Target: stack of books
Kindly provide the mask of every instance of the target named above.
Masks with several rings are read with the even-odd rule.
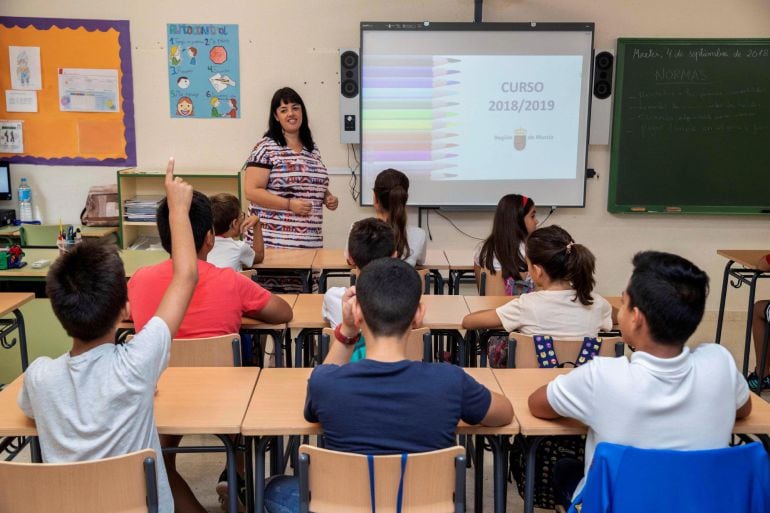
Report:
[[[124,204],[124,218],[126,221],[141,222],[155,222],[157,209],[160,202],[164,196],[160,195],[140,195],[133,198],[126,200]]]

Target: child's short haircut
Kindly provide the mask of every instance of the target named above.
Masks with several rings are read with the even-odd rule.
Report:
[[[353,224],[348,239],[348,253],[356,267],[362,269],[373,260],[392,256],[395,250],[395,236],[391,227],[388,223],[372,217],[361,220]]]
[[[683,345],[695,330],[702,319],[708,292],[709,279],[706,273],[689,261],[677,255],[654,251],[638,252],[633,259],[634,269],[626,291],[630,308],[637,307],[645,315],[651,336],[658,343],[672,345]]]
[[[196,253],[200,251],[205,241],[205,237],[213,228],[213,219],[211,202],[206,195],[198,191],[194,191],[190,208],[189,214],[193,235],[195,245]],[[166,198],[163,198],[158,207],[156,221],[162,246],[170,255],[172,253],[171,242],[171,233],[169,219],[169,211]]]
[[[108,239],[85,239],[69,252],[61,256],[53,263],[46,279],[46,294],[50,298],[53,310],[68,335],[85,342],[90,342],[108,334],[112,329],[128,299],[125,270],[116,245]]]
[[[213,216],[214,235],[222,235],[228,231],[233,221],[240,218],[242,212],[240,203],[237,197],[228,193],[220,193],[210,197]]]
[[[356,297],[367,325],[375,336],[401,336],[408,331],[418,306],[422,291],[421,281],[418,274],[412,266],[399,259],[393,258],[382,258],[370,262],[361,272],[356,284]]]

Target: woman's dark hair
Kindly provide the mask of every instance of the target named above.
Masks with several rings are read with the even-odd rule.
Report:
[[[299,138],[306,150],[313,152],[315,146],[309,126],[309,122],[305,104],[297,92],[288,87],[283,87],[275,92],[271,101],[268,125],[268,129],[264,134],[265,137],[269,137],[282,146],[286,146],[286,141],[280,124],[275,115],[277,110],[282,103],[288,104],[295,103],[300,105],[302,113],[302,122],[299,129]]]
[[[388,215],[388,222],[391,226],[395,236],[397,257],[403,259],[412,253],[407,240],[406,232],[407,220],[406,205],[408,198],[409,180],[405,174],[395,169],[386,169],[378,174],[375,180],[373,191],[381,207]]]
[[[588,248],[575,242],[566,230],[556,225],[537,229],[528,236],[526,243],[526,256],[532,264],[541,266],[548,276],[553,280],[563,280],[569,282],[576,292],[576,298],[582,305],[589,305],[593,303],[591,293],[595,284],[595,280],[593,276],[595,268],[595,257]]]
[[[533,199],[517,194],[509,194],[502,197],[499,201],[494,216],[492,232],[482,245],[479,257],[479,265],[488,270],[491,274],[495,274],[494,263],[495,256],[501,264],[503,280],[511,277],[515,280],[523,279],[521,273],[527,270],[526,261],[520,250],[520,244],[526,240],[528,234],[524,220],[534,206]]]

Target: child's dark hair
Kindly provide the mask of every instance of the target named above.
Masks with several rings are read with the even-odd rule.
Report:
[[[213,228],[213,218],[211,202],[206,195],[198,191],[193,191],[193,195],[189,213],[189,217],[191,223],[196,252],[200,251],[205,241],[206,236]],[[169,219],[169,211],[166,198],[163,198],[157,209],[156,222],[162,246],[170,255],[172,253],[171,240],[171,233]]]
[[[46,279],[46,294],[50,298],[53,311],[69,336],[88,343],[106,335],[114,328],[122,309],[127,303],[127,289],[124,265],[119,255],[117,246],[111,240],[85,239],[69,252],[59,257],[52,265]]]
[[[526,256],[532,264],[541,266],[551,280],[567,280],[576,292],[576,298],[582,305],[589,305],[593,303],[591,293],[595,284],[594,274],[595,268],[595,257],[589,249],[581,244],[576,244],[567,231],[556,225],[537,229],[528,236],[526,244]]]
[[[356,297],[367,325],[375,336],[401,336],[409,330],[421,297],[422,285],[418,274],[413,267],[398,258],[382,258],[373,261],[363,268],[356,284]]]
[[[227,193],[220,193],[210,197],[213,219],[214,235],[221,235],[229,231],[233,220],[240,219],[242,211],[238,198],[231,194]]]
[[[367,218],[353,223],[348,240],[348,253],[354,264],[360,269],[362,269],[373,260],[392,256],[395,249],[395,240],[393,231],[389,225],[383,221],[375,218]]]
[[[409,179],[403,172],[393,169],[386,169],[378,174],[375,180],[373,191],[382,209],[388,213],[388,222],[391,226],[395,236],[397,258],[407,258],[411,253],[406,234],[407,219],[406,204],[408,199]]]
[[[645,316],[651,337],[658,343],[670,345],[682,345],[687,341],[702,320],[709,287],[709,279],[706,273],[689,261],[677,255],[654,251],[638,252],[633,259],[634,268],[626,292],[630,308],[638,308]]]
[[[295,103],[300,105],[302,114],[302,122],[299,129],[299,137],[305,149],[312,152],[315,146],[309,126],[309,121],[305,105],[302,99],[296,91],[288,87],[284,87],[277,90],[274,94],[271,100],[268,124],[268,129],[264,134],[265,137],[269,137],[282,146],[286,146],[286,142],[280,122],[275,117],[276,112],[282,103],[288,104]]]
[[[479,265],[488,270],[491,274],[495,274],[494,263],[495,256],[501,265],[503,280],[511,277],[515,280],[523,279],[521,273],[527,270],[526,261],[520,250],[520,244],[525,241],[528,235],[524,220],[534,206],[533,199],[517,194],[509,194],[502,197],[499,201],[494,216],[492,232],[482,245],[479,257]]]

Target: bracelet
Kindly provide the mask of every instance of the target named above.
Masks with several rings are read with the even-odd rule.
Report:
[[[359,341],[361,337],[361,331],[356,336],[352,337],[346,337],[342,335],[341,330],[342,324],[338,324],[335,329],[334,333],[336,340],[345,345],[350,346],[355,344]]]

